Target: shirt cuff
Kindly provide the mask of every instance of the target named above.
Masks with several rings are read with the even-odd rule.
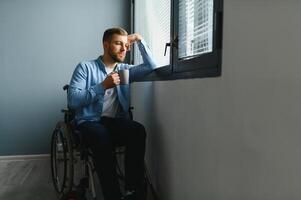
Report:
[[[137,41],[137,44],[140,45],[146,46],[147,45],[146,41],[142,38],[141,40]]]

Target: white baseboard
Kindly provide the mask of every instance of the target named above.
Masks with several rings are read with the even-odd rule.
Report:
[[[50,159],[50,154],[40,154],[36,155],[20,155],[4,156],[0,156],[0,161],[14,161],[31,160],[41,160]]]

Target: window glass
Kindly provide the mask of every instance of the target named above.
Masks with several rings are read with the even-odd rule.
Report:
[[[213,36],[213,0],[180,0],[179,3],[179,59],[188,59],[197,55],[212,52]]]

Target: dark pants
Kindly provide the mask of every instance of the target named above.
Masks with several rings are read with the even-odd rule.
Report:
[[[84,144],[92,149],[94,163],[102,188],[104,196],[106,200],[119,200],[121,196],[119,185],[116,172],[116,157],[114,153],[115,146],[125,146],[125,182],[127,190],[136,190],[143,184],[144,172],[144,166],[145,144],[146,134],[144,126],[139,123],[129,119],[123,118],[114,118],[102,117],[100,122],[85,122],[79,125],[78,128],[82,135]]]

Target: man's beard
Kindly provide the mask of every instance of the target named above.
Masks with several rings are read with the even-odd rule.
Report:
[[[119,62],[123,62],[124,60],[124,58],[120,59],[121,58],[118,58],[117,54],[114,54],[111,50],[108,52],[110,56],[114,61]]]

